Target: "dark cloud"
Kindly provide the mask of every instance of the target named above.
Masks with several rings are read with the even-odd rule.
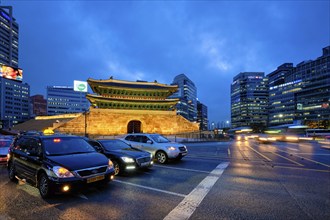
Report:
[[[230,119],[230,85],[234,76],[240,72],[255,71],[269,73],[285,62],[297,63],[307,59],[314,59],[321,55],[321,49],[330,44],[329,1],[180,1],[45,1],[3,1],[1,5],[13,5],[15,17],[20,26],[20,65],[24,70],[24,81],[31,85],[32,95],[38,93],[45,94],[46,85],[72,85],[74,79],[85,80],[89,77],[103,79],[113,76],[118,79],[131,80],[142,79],[170,84],[177,74],[184,73],[197,85],[199,100],[208,106],[210,121],[225,121]]]

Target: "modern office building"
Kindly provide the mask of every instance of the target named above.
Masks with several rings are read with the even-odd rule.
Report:
[[[199,124],[200,130],[208,130],[208,110],[207,106],[202,103],[198,101],[197,102],[197,123]]]
[[[10,128],[14,125],[25,121],[30,118],[29,113],[29,105],[30,87],[28,84],[13,80],[0,77],[0,92],[1,96],[0,103],[0,118],[1,122],[0,127],[3,128]]]
[[[288,75],[288,81],[294,81],[292,82],[302,81],[302,85],[301,90],[296,91],[296,113],[295,120],[300,121],[302,124],[307,125],[312,128],[330,128],[330,110],[329,106],[330,96],[330,46],[326,46],[328,47],[323,48],[323,52],[321,56],[314,60],[304,61],[298,64]]]
[[[22,83],[22,70],[18,69],[18,65],[19,37],[19,27],[13,16],[13,11],[11,6],[0,6],[0,82],[0,128],[10,128],[15,125],[29,119],[29,103],[30,87],[27,83]]]
[[[14,17],[13,16],[13,11],[11,6],[0,6],[0,64],[3,64],[15,67],[18,67],[18,56],[19,34],[18,36],[19,31],[19,27]]]
[[[197,89],[194,83],[184,74],[178,74],[174,79],[172,83],[172,85],[178,85],[178,90],[169,98],[177,98],[180,100],[179,101],[176,105],[177,113],[192,122],[196,122],[197,120]]]
[[[296,120],[297,113],[296,108],[296,96],[297,92],[301,90],[303,83],[301,79],[294,80],[292,81],[288,80],[288,76],[294,68],[292,63],[284,63],[271,73],[267,75],[268,79],[269,91],[269,97],[268,120],[268,126],[274,126],[288,124],[298,123]]]
[[[76,113],[83,112],[88,110],[90,105],[89,102],[86,97],[87,92],[82,92],[74,91],[74,88],[69,86],[48,86],[47,89],[47,115],[55,115],[72,113]]]
[[[252,128],[256,131],[262,130],[263,128],[267,126],[267,118],[268,114],[267,110],[268,104],[268,79],[265,77],[263,72],[242,72],[235,76],[231,85],[231,124],[233,128],[242,127],[248,126]]]
[[[30,111],[31,109],[30,115],[31,117],[40,116],[46,116],[47,114],[47,101],[44,97],[43,95],[35,95],[30,97]]]

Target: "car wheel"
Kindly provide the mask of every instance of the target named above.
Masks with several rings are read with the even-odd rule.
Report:
[[[38,185],[38,187],[40,194],[42,198],[46,198],[50,197],[51,193],[52,193],[50,183],[48,178],[46,174],[44,173],[42,173],[39,178]]]
[[[8,172],[8,176],[10,180],[10,181],[15,182],[17,182],[15,167],[11,162],[9,165]]]
[[[158,162],[162,164],[167,163],[168,158],[166,153],[162,151],[158,151],[156,154],[156,156],[155,156]]]
[[[118,162],[116,161],[112,161],[113,163],[114,168],[115,172],[115,175],[118,175],[121,171],[120,170],[120,166]]]

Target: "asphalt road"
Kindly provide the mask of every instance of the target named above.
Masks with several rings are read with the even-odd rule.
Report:
[[[46,201],[41,198],[37,189],[22,183],[16,184],[9,182],[5,166],[0,167],[0,219],[130,219],[296,219],[330,219],[330,150],[321,148],[318,143],[291,143],[259,144],[252,140],[244,142],[186,143],[190,154],[178,162],[171,162],[166,165],[156,164],[151,170],[117,177],[104,189],[90,188],[79,193],[64,195],[58,195]]]

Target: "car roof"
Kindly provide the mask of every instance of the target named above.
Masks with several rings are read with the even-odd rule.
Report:
[[[161,135],[157,133],[129,133],[131,134],[126,134],[129,135]]]
[[[25,134],[20,136],[21,137],[36,137],[41,139],[45,139],[60,138],[68,137],[75,138],[82,138],[84,137],[74,135],[60,134],[45,135],[43,134]]]

